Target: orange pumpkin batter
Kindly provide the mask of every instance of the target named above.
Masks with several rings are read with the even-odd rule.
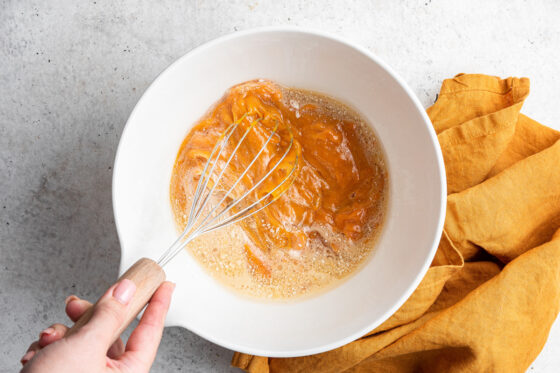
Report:
[[[171,197],[174,215],[181,229],[186,225],[186,219],[197,180],[214,146],[228,126],[235,122],[240,124],[225,149],[218,165],[223,164],[248,127],[253,126],[224,174],[225,186],[230,186],[246,167],[263,145],[274,127],[278,126],[277,133],[234,192],[238,195],[249,188],[275,164],[288,147],[292,135],[294,140],[290,151],[277,170],[258,188],[253,197],[262,196],[285,178],[296,164],[292,177],[275,194],[287,189],[279,199],[253,217],[241,223],[247,239],[243,244],[247,266],[253,275],[270,279],[275,273],[272,253],[279,251],[289,252],[291,260],[298,260],[304,251],[320,251],[329,256],[336,256],[342,248],[356,244],[374,236],[384,218],[387,177],[380,146],[372,132],[353,111],[329,98],[303,91],[288,89],[270,81],[258,80],[240,84],[231,88],[223,98],[191,130],[181,145],[173,171],[171,183]]]

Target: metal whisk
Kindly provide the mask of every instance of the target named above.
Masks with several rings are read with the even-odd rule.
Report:
[[[211,199],[225,172],[238,150],[249,133],[261,120],[260,118],[253,121],[245,131],[216,178],[212,187],[208,187],[209,182],[215,171],[217,162],[235,130],[246,116],[246,114],[226,129],[214,147],[205,165],[197,185],[187,222],[185,229],[177,239],[162,255],[158,261],[159,265],[164,266],[190,242],[201,235],[243,220],[255,214],[277,200],[288,188],[284,189],[263,205],[260,204],[269,198],[283,185],[289,181],[297,167],[298,155],[296,155],[293,166],[286,176],[274,187],[264,195],[232,215],[228,215],[229,211],[242,202],[272,174],[284,160],[292,148],[294,140],[293,133],[289,129],[290,141],[283,154],[270,170],[256,183],[239,197],[234,198],[224,206],[224,202],[257,160],[277,132],[280,123],[275,120],[275,125],[267,139],[250,163],[221,198],[217,204],[200,220],[207,203]],[[221,207],[221,211],[215,212]]]
[[[250,200],[253,192],[276,171],[292,149],[294,142],[293,134],[288,127],[289,143],[281,157],[276,162],[260,179],[238,197],[231,197],[234,190],[258,159],[279,129],[279,122],[275,120],[275,125],[265,142],[243,171],[236,179],[232,185],[220,198],[215,192],[226,170],[252,129],[262,121],[260,118],[252,121],[234,148],[221,170],[217,172],[216,167],[221,156],[235,131],[247,115],[245,115],[227,127],[214,146],[201,174],[193,198],[186,226],[184,230],[173,244],[164,252],[157,262],[147,258],[140,259],[121,276],[118,280],[129,279],[136,284],[137,289],[127,309],[127,317],[120,328],[114,332],[115,341],[148,302],[155,291],[165,280],[165,273],[162,268],[180,252],[191,241],[204,234],[240,221],[253,215],[265,208],[278,199],[289,187],[288,183],[293,181],[292,177],[297,167],[299,156],[296,152],[294,163],[289,165],[287,175],[277,184],[271,188],[261,197]],[[72,335],[89,321],[94,312],[97,303],[86,311],[78,321],[69,330],[65,336]],[[204,212],[209,200],[220,199],[206,215]],[[239,205],[239,211],[228,212],[243,202],[248,204],[244,207]],[[285,183],[286,187],[275,194]],[[216,172],[218,177],[213,178]]]

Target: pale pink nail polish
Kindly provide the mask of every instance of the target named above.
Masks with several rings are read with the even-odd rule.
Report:
[[[44,338],[43,337],[52,335],[56,332],[55,331],[53,328],[50,327],[44,330],[40,333],[40,338]]]
[[[129,303],[133,296],[136,290],[136,286],[133,281],[126,279],[122,279],[124,280],[120,281],[113,291],[113,296],[116,300],[125,305]]]
[[[28,351],[20,360],[22,364],[24,364],[31,360],[35,353],[35,351]]]
[[[71,295],[67,297],[64,304],[69,305],[67,304],[74,300],[78,299],[78,297],[74,295]]]

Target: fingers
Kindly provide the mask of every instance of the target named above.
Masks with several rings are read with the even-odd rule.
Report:
[[[31,360],[40,349],[63,338],[69,328],[64,325],[56,323],[40,332],[38,341],[33,342],[26,353],[21,360],[22,365],[26,364],[30,360]],[[66,312],[73,321],[76,321],[90,304],[89,302],[82,300],[77,297],[72,295],[66,299]]]
[[[110,287],[97,303],[91,319],[76,335],[80,334],[89,333],[88,339],[92,341],[92,347],[97,348],[101,348],[106,352],[118,337],[118,330],[126,320],[129,303],[136,291],[136,285],[131,280],[123,279],[116,284]],[[70,338],[74,337],[73,334]]]
[[[39,338],[38,343],[40,347],[44,347],[59,340],[63,338],[69,328],[64,325],[60,324],[54,324],[41,332]]]
[[[175,284],[168,282],[164,282],[153,295],[138,325],[130,336],[126,346],[125,353],[120,360],[126,360],[125,364],[129,366],[140,363],[144,366],[136,368],[140,369],[144,368],[149,369],[155,357],[161,338],[164,326],[164,322],[170,303]]]
[[[28,350],[21,360],[22,365],[26,364],[30,360],[31,360],[36,353],[38,351],[42,348],[63,338],[69,328],[64,325],[60,324],[54,324],[42,331],[39,336],[39,340],[32,343],[28,349]]]
[[[66,313],[72,321],[76,322],[83,314],[88,309],[93,305],[85,300],[81,299],[74,295],[70,295],[65,301],[66,305],[66,310],[65,308]]]
[[[20,361],[22,365],[25,365],[28,361],[32,359],[35,354],[40,348],[38,341],[34,341],[29,347],[27,351],[21,359]]]
[[[62,324],[57,323],[52,325],[41,332],[39,338],[38,343],[40,347],[44,347],[61,339],[62,339],[68,330],[68,327]],[[80,317],[92,304],[87,301],[83,300],[73,295],[72,295],[66,299],[66,312],[73,321],[77,321]]]
[[[70,295],[66,300],[66,312],[70,319],[75,322],[93,305],[86,300],[81,299],[74,295]],[[108,358],[116,359],[121,356],[124,352],[124,345],[123,341],[119,338],[109,349],[107,353]]]
[[[31,360],[41,348],[45,347],[63,338],[69,329],[67,326],[60,324],[54,324],[41,332],[39,336],[39,340],[31,344],[26,353],[21,360],[22,366]],[[66,312],[70,319],[75,322],[82,316],[84,312],[92,306],[90,302],[81,299],[74,295],[70,295],[66,300]],[[107,356],[113,359],[119,358],[124,352],[124,344],[120,338],[113,343],[107,352]],[[128,295],[122,293],[123,289],[116,291],[117,284],[108,290],[104,297],[108,294],[112,297],[119,297],[117,302],[121,303]]]

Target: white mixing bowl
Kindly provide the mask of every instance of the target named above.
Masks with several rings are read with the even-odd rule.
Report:
[[[360,270],[340,285],[323,294],[305,300],[286,302],[253,301],[236,295],[209,276],[186,251],[179,254],[165,269],[168,279],[177,284],[166,325],[184,327],[209,340],[230,349],[263,356],[284,357],[314,354],[338,347],[358,338],[378,326],[399,308],[418,285],[431,263],[441,234],[445,211],[446,187],[443,161],[435,134],[422,106],[403,80],[386,65],[366,50],[347,41],[319,32],[285,27],[258,29],[235,33],[215,40],[195,49],[174,63],[161,74],[146,91],[131,114],[121,138],[114,167],[113,190],[114,213],[122,249],[120,273],[142,256],[157,259],[178,235],[173,221],[169,195],[171,171],[180,145],[191,126],[233,85],[256,78],[271,79],[284,85],[322,92],[354,107],[372,124],[386,152],[390,184],[390,201],[385,226],[371,258]]]

